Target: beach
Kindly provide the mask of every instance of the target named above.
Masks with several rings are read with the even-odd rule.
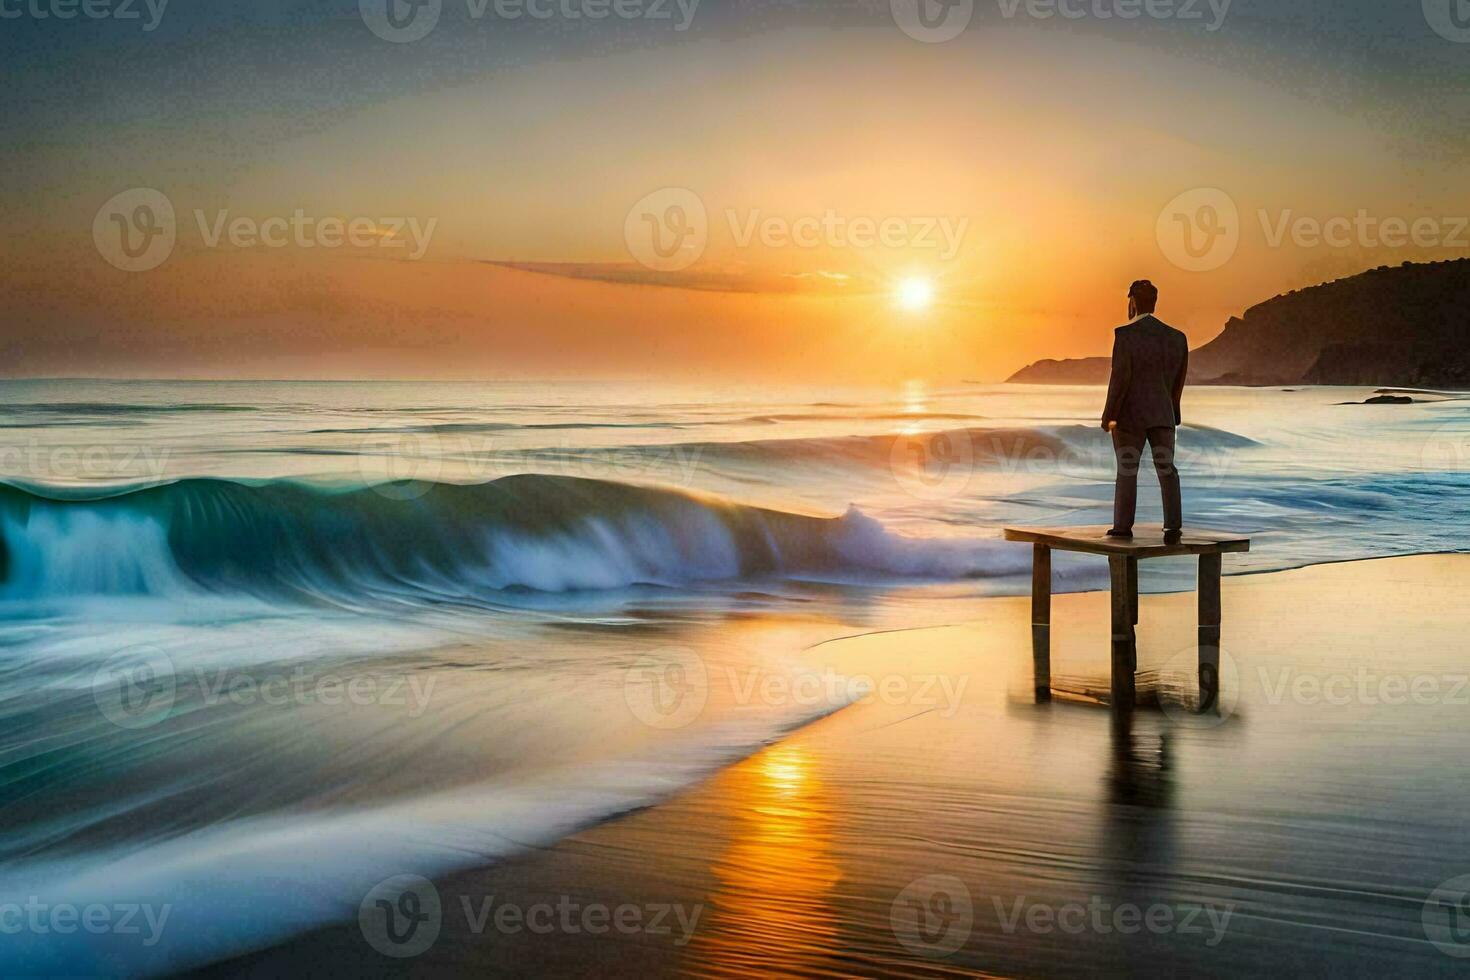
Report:
[[[1470,976],[1470,332],[1470,127],[1464,126],[1470,0],[753,0],[262,0],[0,0],[0,75],[7,81],[0,396],[0,977],[359,977]]]
[[[1408,957],[1425,891],[1450,877],[1464,798],[1455,785],[1467,732],[1454,636],[1464,621],[1459,559],[1387,557],[1461,551],[1470,508],[1463,400],[1446,396],[1402,406],[1361,406],[1371,389],[1200,389],[1180,434],[1188,525],[1250,536],[1252,551],[1226,557],[1223,718],[1195,717],[1194,559],[1142,562],[1141,711],[1121,741],[1108,715],[1107,562],[1086,555],[1056,554],[1051,702],[1035,705],[1030,632],[1031,548],[1001,539],[1002,527],[1098,524],[1111,516],[1113,459],[1094,388],[914,383],[895,388],[577,384],[22,381],[0,385],[0,422],[12,436],[0,458],[0,797],[9,825],[0,846],[0,926],[17,909],[27,928],[0,935],[0,960],[20,973],[164,975],[291,954],[366,972],[500,956],[511,973],[560,956],[594,969],[706,970],[768,954],[788,971],[977,968],[1036,974],[1094,962],[1121,971],[1133,947],[1075,917],[1147,912],[1186,932],[1140,936],[1191,971],[1349,946],[1355,956]],[[1379,682],[1409,685],[1406,704],[1369,705]],[[1142,494],[1140,522],[1160,519],[1152,487]],[[117,928],[64,932],[85,914]],[[1381,923],[1385,901],[1405,914],[1396,927]],[[1188,946],[1212,920],[1221,940]]]
[[[1110,709],[1067,694],[1106,686],[1108,601],[1100,591],[1056,597],[1052,665],[1058,695],[1038,704],[1032,692],[1028,599],[988,598],[963,624],[857,635],[807,648],[808,665],[874,681],[872,696],[808,725],[669,799],[476,870],[435,878],[439,931],[431,944],[407,959],[382,955],[372,926],[347,921],[207,971],[214,976],[275,976],[308,966],[317,975],[369,976],[454,970],[484,974],[733,976],[1162,974],[1451,975],[1464,969],[1448,905],[1429,900],[1437,887],[1465,873],[1470,717],[1463,650],[1470,557],[1437,555],[1339,563],[1224,580],[1223,694],[1218,713],[1190,715],[1188,698],[1138,711],[1126,732],[1111,723]],[[1141,673],[1160,687],[1194,651],[1194,595],[1144,595],[1139,630]]]

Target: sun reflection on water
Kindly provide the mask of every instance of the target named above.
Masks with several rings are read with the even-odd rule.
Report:
[[[702,974],[749,976],[772,975],[763,964],[782,962],[783,973],[827,962],[837,938],[837,918],[828,898],[841,875],[831,852],[831,813],[822,781],[805,748],[799,745],[778,745],[726,773],[733,782],[727,798],[740,801],[739,828],[730,847],[712,867],[718,883],[712,896],[707,927],[696,941]]]
[[[898,427],[898,434],[905,436],[915,436],[926,430],[921,417],[929,411],[927,384],[922,379],[905,381],[901,391],[902,414],[917,417],[912,421],[902,422]]]
[[[928,403],[929,399],[928,387],[925,381],[918,379],[904,382],[902,394],[903,406],[905,414],[925,414],[929,409]]]

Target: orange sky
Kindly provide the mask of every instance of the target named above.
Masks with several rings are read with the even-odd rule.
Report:
[[[133,117],[114,131],[59,132],[33,150],[37,192],[14,199],[0,298],[11,316],[5,371],[27,375],[354,377],[681,376],[882,381],[910,378],[999,380],[1037,357],[1105,354],[1131,279],[1149,277],[1162,288],[1161,314],[1202,344],[1249,305],[1290,289],[1390,262],[1461,257],[1449,224],[1421,244],[1272,242],[1279,221],[1367,214],[1411,220],[1470,213],[1466,156],[1428,151],[1398,124],[1384,123],[1391,95],[1363,81],[1349,94],[1286,86],[1253,64],[1126,36],[1029,31],[981,32],[944,45],[919,44],[892,31],[800,30],[541,60],[429,88],[406,86],[291,126],[245,117],[270,135],[232,148],[196,136],[206,122],[175,126]],[[174,209],[177,243],[159,267],[127,273],[104,261],[93,223],[111,195],[137,186],[162,192]],[[1191,188],[1218,188],[1237,209],[1238,249],[1214,268],[1190,270],[1160,233],[1165,206]],[[357,218],[380,228],[411,220],[396,242],[305,247],[229,239],[229,221],[244,218],[247,230],[300,213],[310,221]],[[698,261],[651,269],[635,206],[652,194],[657,220],[670,221],[669,200],[699,202]],[[893,301],[899,283],[916,277],[934,285],[933,307],[906,311]],[[863,225],[888,231],[888,241],[866,242]]]

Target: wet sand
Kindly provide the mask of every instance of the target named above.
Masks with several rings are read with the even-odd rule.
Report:
[[[1470,963],[1470,930],[1455,932],[1460,885],[1425,903],[1437,886],[1470,870],[1470,690],[1466,686],[1470,556],[1415,556],[1225,579],[1222,699],[1219,714],[1191,715],[1188,691],[1167,695],[1193,665],[1195,609],[1191,593],[1142,598],[1139,667],[1169,707],[1141,709],[1126,729],[1112,723],[1109,709],[1065,694],[1107,690],[1108,604],[1105,594],[1058,595],[1053,604],[1053,700],[1034,699],[1028,599],[993,599],[965,625],[874,634],[828,642],[806,651],[809,662],[873,679],[873,697],[807,727],[662,805],[584,830],[553,847],[435,882],[437,935],[401,959],[380,954],[354,921],[207,970],[216,976],[463,974],[490,975],[970,975],[1151,974],[1452,975]],[[395,911],[424,910],[391,897]]]

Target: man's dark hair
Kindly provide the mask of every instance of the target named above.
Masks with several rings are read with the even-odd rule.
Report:
[[[1128,295],[1132,298],[1139,313],[1144,314],[1153,313],[1156,309],[1158,297],[1158,290],[1150,280],[1138,280],[1131,285]]]

